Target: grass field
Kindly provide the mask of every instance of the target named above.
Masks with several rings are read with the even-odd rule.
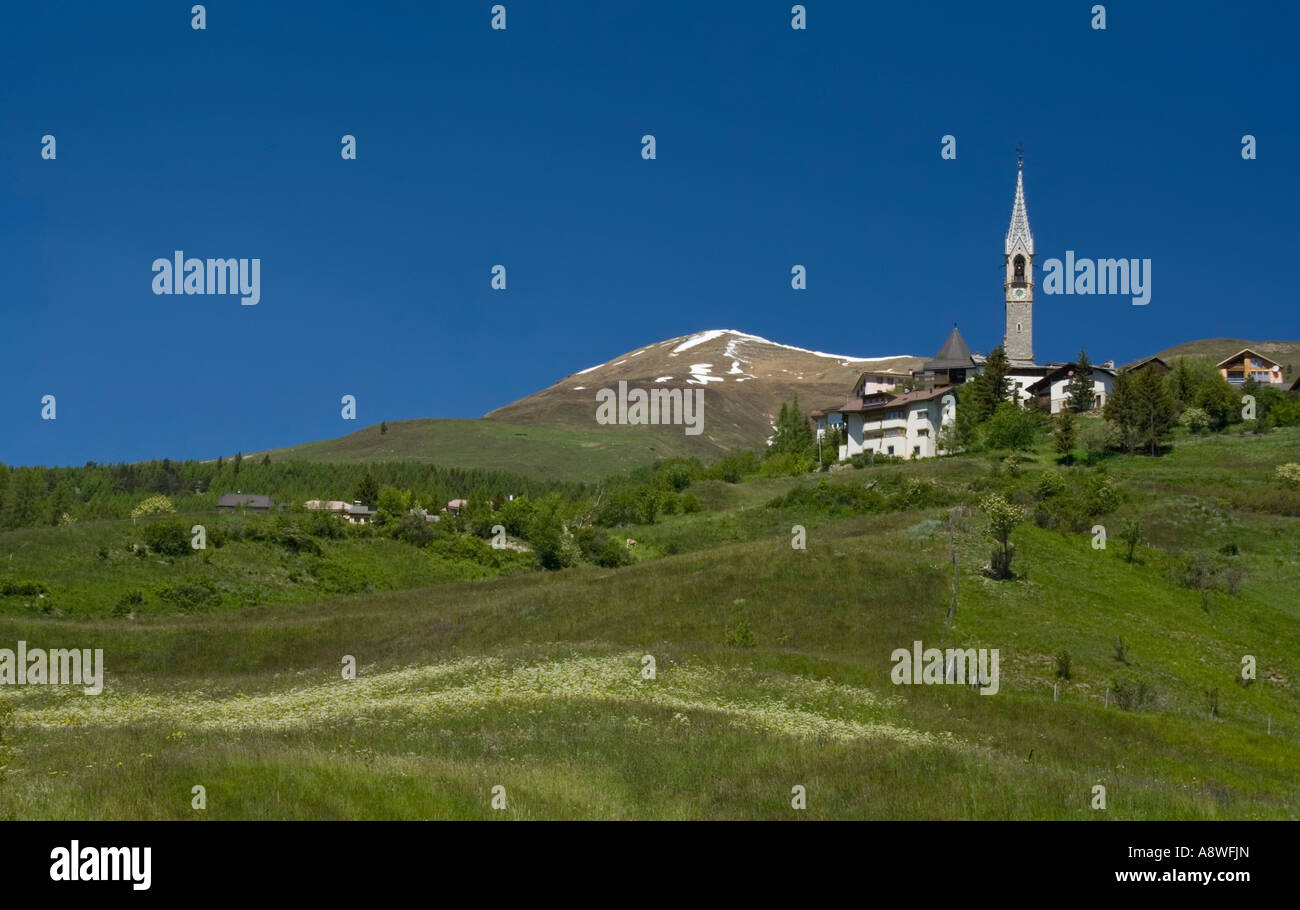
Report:
[[[582,481],[623,473],[662,458],[701,454],[701,444],[684,435],[679,427],[647,427],[621,426],[613,430],[588,424],[590,428],[570,429],[517,425],[482,419],[416,419],[390,422],[384,434],[378,424],[336,439],[311,442],[268,452],[275,461],[291,460],[358,463],[407,460],[504,471],[547,479]],[[248,457],[259,457],[264,453],[254,453]]]
[[[1107,819],[1300,817],[1300,500],[1271,477],[1276,464],[1300,460],[1300,429],[1259,436],[1180,437],[1165,458],[1113,457],[1103,468],[1119,489],[1105,550],[1093,548],[1093,535],[1023,524],[1014,532],[1016,580],[994,581],[980,574],[992,548],[976,509],[955,520],[958,604],[949,623],[953,584],[946,504],[860,513],[770,503],[795,488],[816,489],[822,475],[692,486],[708,509],[625,530],[638,541],[634,565],[447,580],[411,574],[405,588],[277,603],[272,584],[258,605],[120,617],[72,609],[58,617],[12,604],[0,612],[0,646],[104,648],[107,671],[104,694],[90,698],[72,687],[4,686],[0,815],[19,818],[850,818]],[[828,483],[887,487],[924,480],[955,502],[971,503],[994,482],[1028,499],[1054,464],[1041,450],[1009,480],[1000,462],[979,456],[837,472]],[[1000,691],[988,696],[957,685],[893,686],[891,652],[918,640],[935,647],[998,648]],[[0,535],[7,572],[74,581],[98,558],[67,555],[123,528],[43,530]],[[1227,551],[1242,575],[1238,591],[1202,595],[1172,582],[1187,553]],[[1116,530],[1125,518],[1140,518],[1149,538],[1127,562]],[[104,573],[104,585],[139,585],[128,556]],[[1257,680],[1244,685],[1239,675],[1245,654],[1257,659]],[[791,549],[793,524],[807,527],[807,550]],[[791,790],[806,787],[807,811],[791,809]],[[1081,466],[1058,470],[1081,482],[1098,471]],[[191,808],[196,784],[206,788],[206,810]],[[1106,809],[1091,808],[1097,784],[1106,787]],[[356,679],[342,678],[344,656],[356,658]],[[1058,676],[1060,652],[1070,653],[1069,678]],[[491,808],[496,786],[505,787],[506,808]],[[90,535],[75,548],[56,535]],[[645,655],[654,658],[654,679],[642,675]]]

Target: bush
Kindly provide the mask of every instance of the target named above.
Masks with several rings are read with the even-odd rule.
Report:
[[[1275,470],[1274,474],[1274,478],[1290,489],[1300,489],[1300,463],[1287,463],[1278,466]]]
[[[1071,678],[1071,656],[1067,650],[1061,650],[1056,657],[1056,677],[1068,680]]]
[[[1111,450],[1119,447],[1120,437],[1118,429],[1112,422],[1105,420],[1090,419],[1080,421],[1075,433],[1076,445],[1084,451],[1088,464],[1094,464]]]
[[[814,460],[803,454],[791,452],[777,452],[766,459],[763,463],[759,472],[761,476],[768,477],[797,476],[807,473],[812,470],[815,464]]]
[[[606,568],[615,568],[628,564],[632,561],[631,554],[627,551],[626,546],[613,536],[607,536],[600,548],[594,561],[599,565]]]
[[[1038,480],[1037,489],[1037,499],[1045,499],[1065,493],[1067,486],[1064,476],[1058,471],[1050,470],[1043,473]]]
[[[149,516],[175,513],[175,508],[167,497],[161,494],[148,497],[133,508],[130,513],[133,520]]]
[[[1210,426],[1210,416],[1204,409],[1197,407],[1189,407],[1182,414],[1180,421],[1192,434],[1201,434]]]
[[[151,551],[161,554],[173,556],[183,556],[192,552],[189,534],[183,525],[174,521],[160,521],[147,524],[141,529],[145,544]]]
[[[133,591],[124,595],[117,601],[112,610],[112,615],[121,617],[140,610],[144,607],[145,602],[143,593],[139,591]]]
[[[154,593],[162,602],[184,612],[191,612],[197,609],[219,605],[221,596],[214,586],[204,582],[187,582],[158,588]]]
[[[758,454],[750,450],[741,450],[725,457],[707,471],[705,476],[711,479],[720,479],[729,483],[738,483],[747,475],[757,473],[762,463]]]
[[[733,605],[730,622],[728,624],[727,643],[733,647],[750,648],[756,647],[757,643],[756,635],[749,622],[748,613],[742,602]]]
[[[306,553],[319,556],[321,552],[320,544],[305,530],[292,523],[286,523],[277,528],[276,542],[291,552],[298,553]]]
[[[421,513],[407,513],[396,523],[391,532],[396,539],[420,548],[428,546],[434,539],[436,531],[430,526],[435,523],[428,521]]]
[[[983,438],[986,445],[995,449],[1004,449],[1027,450],[1033,447],[1037,436],[1044,426],[1044,419],[1041,413],[1021,407],[1011,402],[1001,402],[996,408],[993,414],[983,426]]]

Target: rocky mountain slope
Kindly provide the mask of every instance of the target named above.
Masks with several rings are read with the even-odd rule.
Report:
[[[797,396],[803,410],[839,405],[848,399],[858,375],[867,370],[911,371],[920,365],[923,358],[908,355],[868,358],[809,351],[731,329],[714,329],[650,344],[570,375],[547,388],[488,413],[486,419],[514,424],[619,432],[626,427],[599,427],[595,421],[598,389],[617,389],[621,380],[630,388],[659,388],[704,389],[705,397],[704,429],[693,445],[702,454],[739,447],[759,448],[770,435],[781,404]],[[655,434],[683,435],[682,427],[653,427]]]

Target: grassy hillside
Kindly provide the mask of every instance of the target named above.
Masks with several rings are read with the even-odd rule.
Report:
[[[1177,345],[1159,352],[1157,356],[1168,362],[1174,357],[1193,356],[1202,356],[1209,357],[1218,362],[1247,347],[1275,360],[1284,365],[1287,378],[1293,378],[1296,369],[1300,369],[1300,341],[1251,341],[1242,339],[1216,338],[1195,341]]]
[[[526,426],[481,419],[420,419],[388,422],[386,434],[378,424],[336,439],[317,441],[268,452],[274,461],[287,461],[366,463],[411,460],[449,466],[498,470],[545,479],[587,481],[625,472],[662,458],[698,453],[679,428],[621,426],[612,428],[565,429],[540,426]],[[264,453],[254,453],[247,458],[258,458]]]
[[[100,697],[52,687],[3,687],[3,704],[13,709],[0,741],[9,765],[0,782],[0,816],[29,818],[791,818],[790,788],[805,786],[809,818],[1300,818],[1300,596],[1300,494],[1278,486],[1273,467],[1300,458],[1300,429],[1259,436],[1179,437],[1165,458],[1113,457],[1098,468],[1057,468],[1045,448],[1017,467],[989,457],[943,459],[800,477],[692,485],[709,509],[625,530],[638,541],[635,564],[618,570],[587,567],[227,610],[121,618],[0,613],[0,642],[104,648],[109,678]],[[1000,692],[985,696],[961,686],[894,686],[890,653],[917,640],[928,646],[999,648]],[[992,548],[974,501],[995,488],[1039,516],[1014,531],[1016,580],[994,581],[980,574]],[[1095,550],[1092,533],[1053,529],[1054,499],[1105,495],[1109,546]],[[1174,583],[1190,553],[1211,553],[1239,570],[1239,589],[1201,594]],[[1141,519],[1149,538],[1127,562],[1117,532],[1126,518]],[[958,605],[951,624],[952,571],[947,522],[950,503],[968,504],[955,523]],[[884,506],[864,512],[835,498],[882,491]],[[9,548],[12,572],[37,566],[27,549]],[[1243,654],[1258,661],[1257,681],[1239,682]],[[809,529],[806,551],[789,546],[794,523]],[[1107,810],[1089,807],[1095,784],[1107,787]],[[207,788],[208,809],[190,808],[195,784]],[[357,679],[340,678],[344,655],[356,657]],[[507,809],[489,807],[496,785],[506,787]],[[642,678],[643,656],[655,658],[655,679]],[[1062,651],[1070,654],[1069,678],[1057,675]]]

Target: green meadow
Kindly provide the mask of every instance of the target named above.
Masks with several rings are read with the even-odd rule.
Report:
[[[350,536],[299,549],[245,535],[188,557],[138,556],[131,521],[105,521],[0,532],[0,646],[103,648],[105,691],[89,697],[73,686],[0,686],[0,817],[30,819],[627,819],[1296,819],[1300,814],[1300,497],[1273,476],[1277,465],[1300,460],[1300,428],[1257,435],[1178,436],[1165,457],[1111,456],[1094,465],[1058,466],[1046,443],[1019,459],[980,455],[738,482],[698,478],[688,487],[704,507],[614,529],[634,541],[630,565],[539,570],[527,555]],[[996,695],[959,685],[894,685],[891,652],[920,640],[926,647],[999,649],[1001,674]],[[985,576],[993,545],[979,502],[993,491],[1022,508],[1009,581]],[[1132,520],[1143,530],[1130,558],[1120,530]],[[805,788],[806,810],[792,809],[792,788]],[[795,524],[806,530],[806,550],[792,547]],[[215,592],[173,603],[167,592]],[[1254,657],[1254,679],[1241,678],[1244,656]],[[206,808],[194,809],[194,787],[204,787]],[[1094,808],[1095,786],[1105,787],[1106,808]],[[504,788],[505,808],[492,808],[495,787]]]

